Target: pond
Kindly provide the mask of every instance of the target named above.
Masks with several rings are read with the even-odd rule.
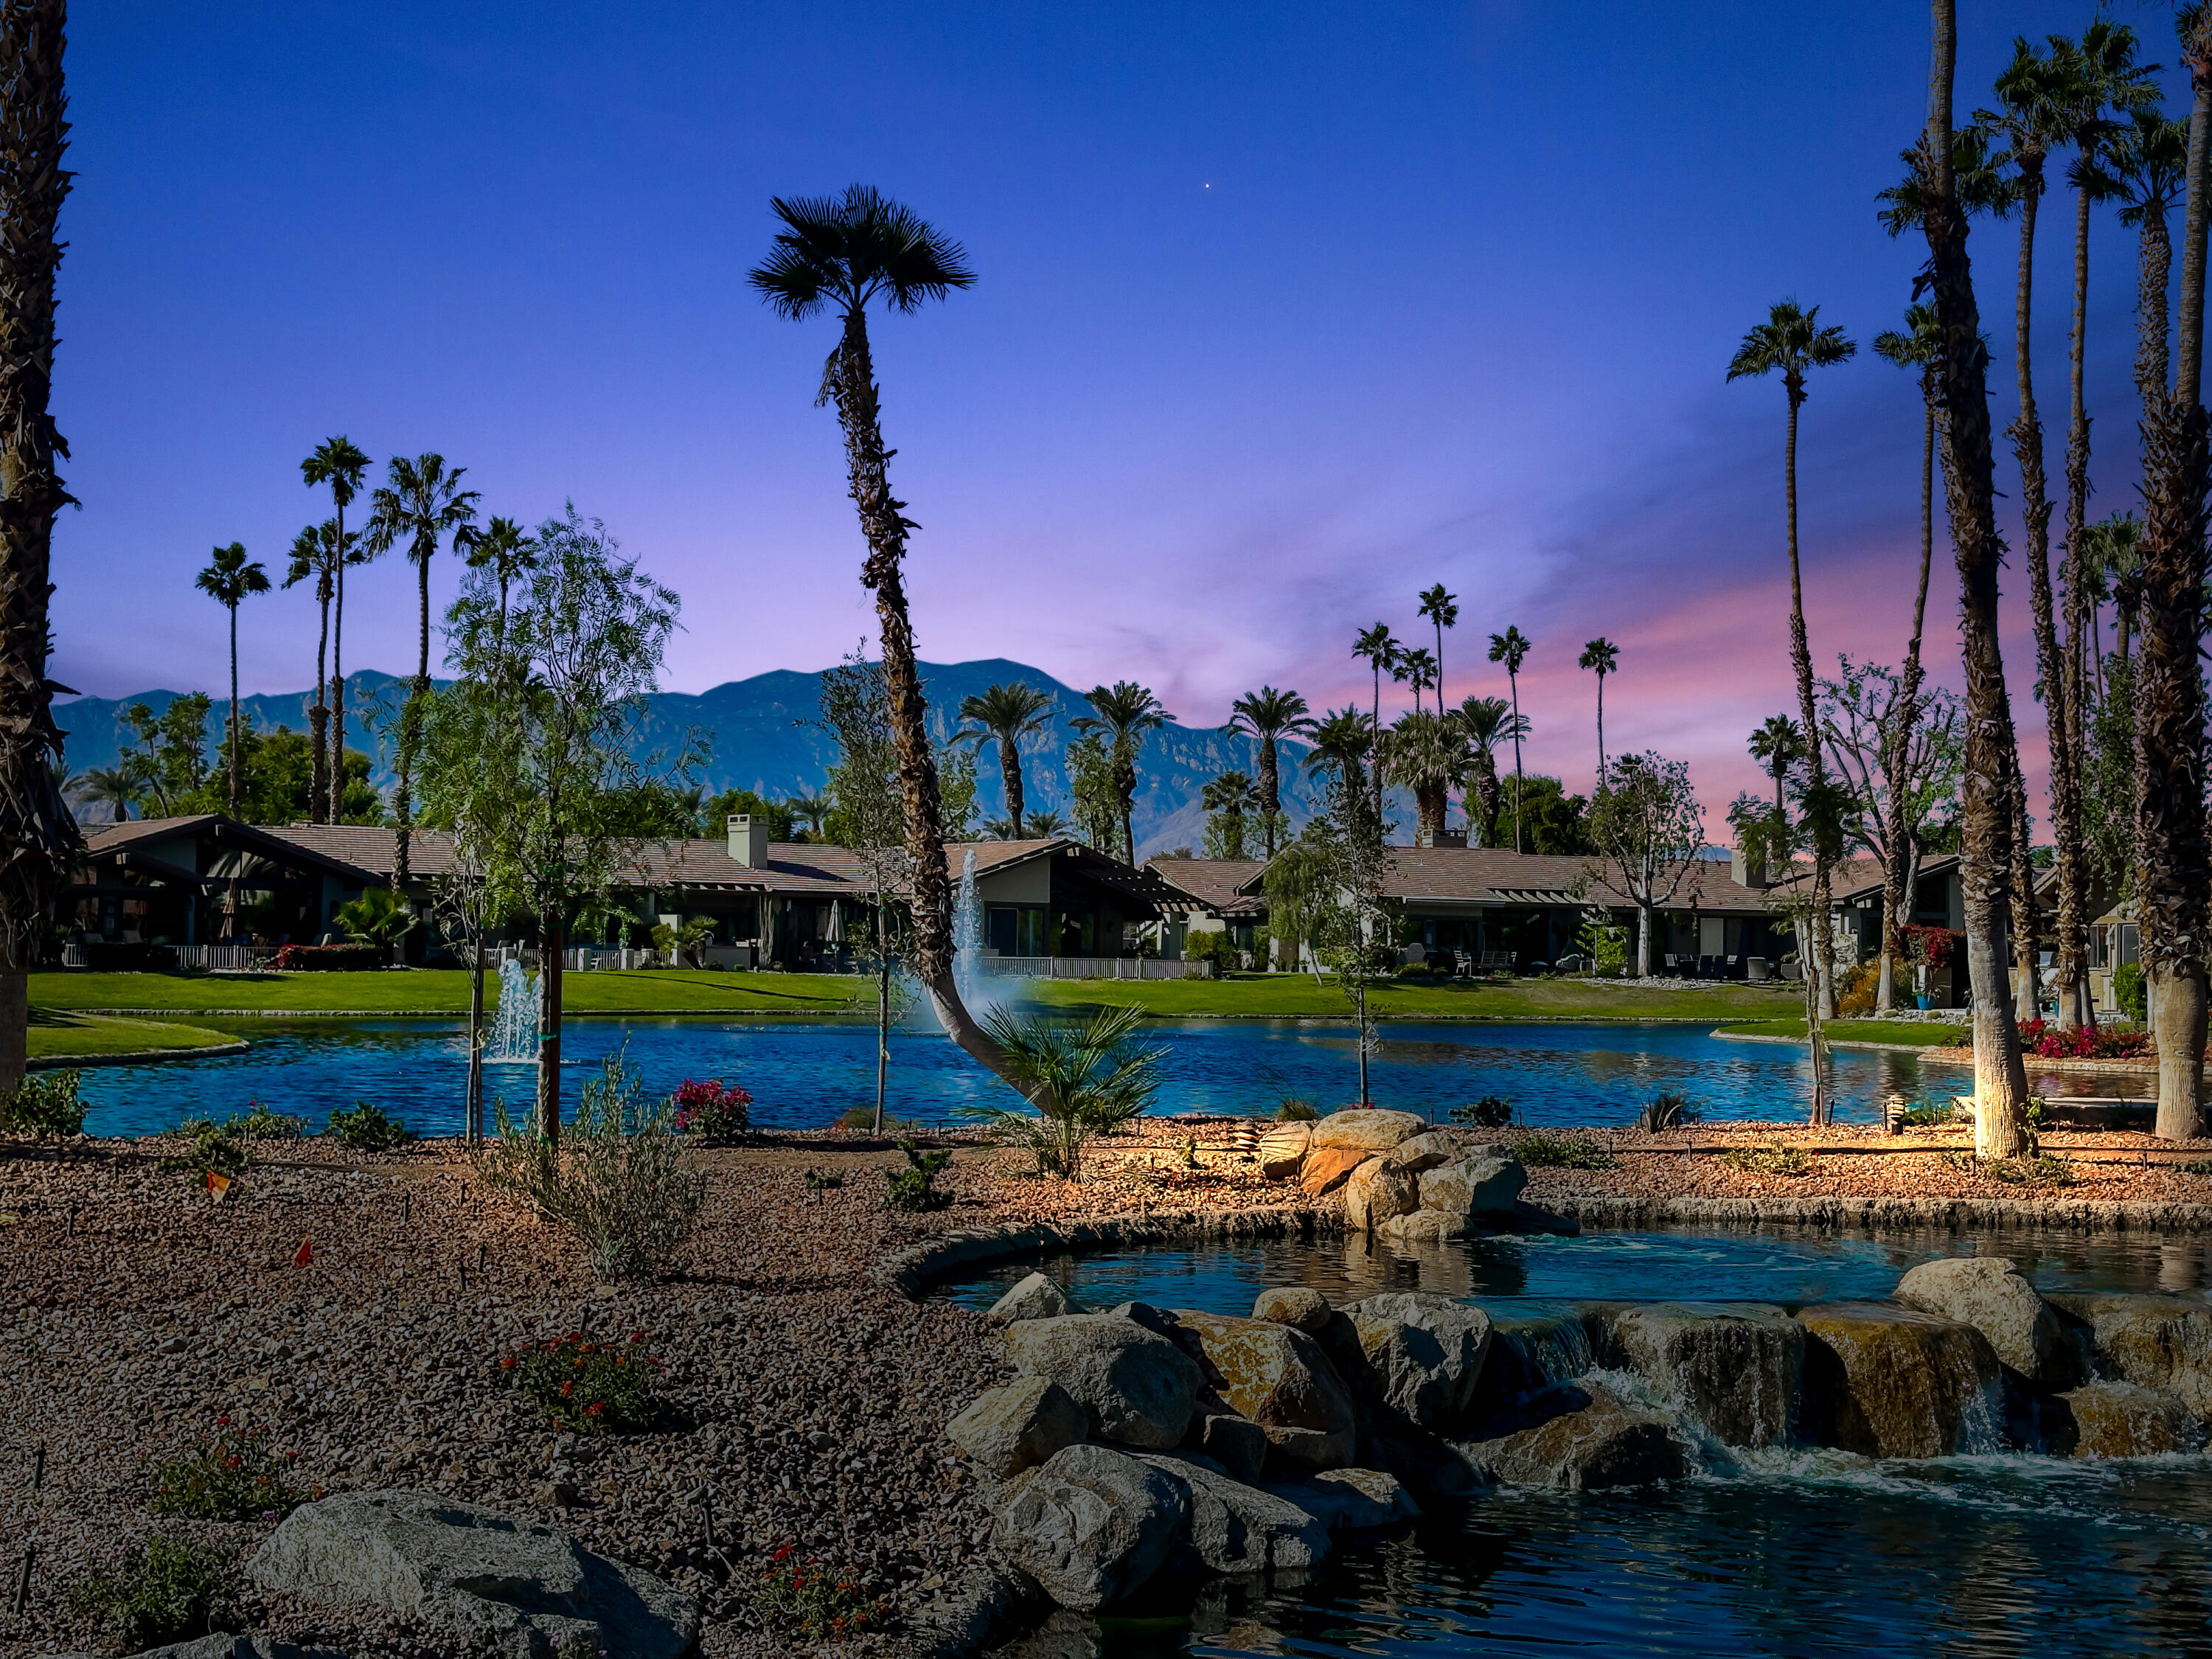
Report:
[[[1370,1072],[1376,1102],[1443,1115],[1453,1106],[1491,1094],[1510,1100],[1521,1122],[1547,1125],[1627,1123],[1656,1092],[1679,1091],[1710,1118],[1798,1120],[1808,1111],[1810,1074],[1800,1047],[1717,1038],[1702,1025],[1404,1024],[1386,1025]],[[465,1062],[463,1026],[449,1020],[199,1020],[245,1036],[254,1046],[245,1054],[150,1066],[91,1068],[83,1075],[92,1133],[156,1133],[189,1116],[225,1117],[254,1100],[319,1127],[331,1109],[367,1099],[431,1134],[458,1130]],[[686,1078],[720,1078],[754,1094],[756,1122],[769,1128],[816,1128],[874,1100],[875,1030],[864,1021],[576,1019],[564,1027],[564,1097],[573,1104],[580,1082],[624,1047],[652,1091],[665,1092]],[[1268,1115],[1291,1095],[1328,1110],[1351,1103],[1357,1092],[1357,1040],[1349,1026],[1323,1020],[1152,1022],[1144,1035],[1167,1049],[1166,1079],[1154,1109]],[[906,1027],[893,1033],[890,1103],[896,1116],[927,1124],[951,1121],[962,1108],[1006,1095],[933,1028]],[[1871,1121],[1889,1094],[1948,1093],[1970,1085],[1969,1073],[1907,1053],[1838,1049],[1832,1060],[1839,1121]],[[486,1097],[526,1106],[533,1085],[529,1065],[490,1066]],[[2141,1093],[2145,1079],[2075,1077],[2039,1079],[2045,1092]]]

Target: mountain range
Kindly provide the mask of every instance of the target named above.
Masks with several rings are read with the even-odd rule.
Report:
[[[778,799],[820,793],[835,757],[835,743],[817,724],[822,673],[777,671],[729,682],[699,694],[653,694],[636,737],[641,753],[673,752],[692,730],[707,738],[708,757],[700,775],[708,793],[738,787]],[[1224,769],[1257,773],[1257,745],[1252,738],[1172,722],[1146,735],[1133,817],[1139,857],[1180,846],[1202,848],[1205,818],[1197,799],[1203,786]],[[1054,810],[1073,820],[1064,756],[1075,719],[1091,712],[1079,690],[1031,666],[1001,658],[959,663],[921,665],[932,736],[941,743],[953,736],[962,699],[1000,683],[1026,682],[1054,698],[1052,725],[1021,745],[1026,805],[1030,811]],[[158,713],[180,693],[159,689],[122,698],[83,697],[55,706],[55,716],[66,735],[65,765],[74,772],[114,765],[123,748],[119,714],[129,705],[143,702]],[[380,787],[390,783],[392,758],[388,715],[405,692],[404,678],[363,670],[350,677],[349,743],[373,757],[373,775]],[[241,697],[242,715],[255,729],[306,728],[312,692]],[[1315,811],[1318,794],[1304,776],[1303,745],[1285,743],[1282,759],[1284,806],[1295,824]],[[1000,817],[1005,811],[996,742],[988,740],[977,750],[980,816]],[[210,750],[218,748],[228,703],[218,698],[210,720]]]

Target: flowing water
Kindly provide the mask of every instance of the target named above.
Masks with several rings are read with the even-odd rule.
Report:
[[[538,1020],[536,976],[529,973],[518,958],[509,957],[500,966],[498,1001],[488,1018],[483,1060],[488,1064],[535,1064],[538,1059]]]

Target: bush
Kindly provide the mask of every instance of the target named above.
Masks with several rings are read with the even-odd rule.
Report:
[[[2019,1158],[1987,1160],[1981,1166],[1981,1172],[2002,1183],[2034,1188],[2070,1186],[2075,1179],[2072,1164],[2051,1155],[2038,1152]]]
[[[216,1433],[197,1441],[190,1450],[155,1465],[151,1478],[153,1512],[206,1521],[240,1521],[281,1518],[301,1500],[289,1488],[289,1456],[277,1457],[268,1445],[268,1429],[240,1429],[225,1414],[216,1418]]]
[[[402,1121],[388,1116],[380,1107],[357,1099],[352,1109],[332,1111],[325,1126],[325,1137],[349,1150],[370,1152],[383,1152],[410,1143],[418,1138]]]
[[[1666,1091],[1657,1095],[1640,1110],[1636,1126],[1642,1133],[1651,1133],[1683,1127],[1699,1121],[1699,1114],[1685,1094],[1676,1091]]]
[[[220,1615],[231,1614],[235,1604],[236,1578],[228,1554],[210,1547],[156,1533],[138,1547],[120,1552],[112,1568],[89,1574],[70,1589],[66,1600],[70,1611],[114,1632],[131,1652],[209,1633]]]
[[[2140,1024],[2147,1021],[2147,983],[2141,963],[2126,963],[2116,967],[2112,977],[2112,994],[2115,1000],[2129,1018]]]
[[[1208,930],[1187,933],[1182,954],[1186,961],[1210,962],[1214,964],[1217,974],[1224,973],[1236,965],[1237,956],[1232,939],[1226,930]]]
[[[592,1340],[580,1331],[532,1345],[500,1360],[501,1380],[564,1431],[585,1434],[642,1431],[653,1426],[661,1413],[657,1391],[660,1365],[645,1348],[650,1334],[641,1329],[622,1344]]]
[[[159,1167],[165,1171],[181,1172],[204,1178],[213,1174],[230,1177],[241,1174],[252,1163],[251,1155],[234,1140],[228,1128],[204,1120],[186,1120],[179,1125],[176,1132],[191,1138],[185,1152],[162,1158]]]
[[[1298,1097],[1285,1097],[1279,1104],[1273,1115],[1275,1121],[1284,1122],[1308,1122],[1318,1121],[1322,1115],[1315,1103]]]
[[[1611,1154],[1582,1135],[1553,1135],[1540,1130],[1528,1133],[1513,1144],[1514,1153],[1523,1165],[1533,1168],[1561,1168],[1578,1170],[1599,1170],[1612,1167],[1614,1160]]]
[[[2118,1025],[2081,1026],[2069,1032],[2039,1018],[2021,1023],[2018,1028],[2023,1048],[2044,1059],[2100,1059],[2146,1057],[2153,1052],[2148,1032],[2140,1028]]]
[[[1863,963],[1849,971],[1843,978],[1837,1004],[1837,1015],[1841,1018],[1862,1018],[1875,1012],[1878,995],[1880,964],[1877,960]]]
[[[820,1191],[841,1188],[845,1183],[845,1174],[836,1171],[819,1171],[809,1166],[802,1171],[805,1188],[810,1191]]]
[[[1734,1149],[1723,1154],[1721,1161],[1729,1167],[1743,1172],[1796,1178],[1813,1173],[1815,1160],[1801,1148],[1783,1146]]]
[[[1950,1100],[1938,1101],[1929,1097],[1923,1097],[1901,1114],[1900,1121],[1905,1127],[1932,1127],[1957,1121],[1958,1109],[1954,1102]]]
[[[386,949],[375,944],[352,943],[326,945],[285,945],[278,950],[271,965],[279,971],[358,971],[380,969],[386,963]]]
[[[674,1127],[678,1133],[700,1135],[702,1139],[725,1139],[748,1133],[752,1097],[744,1088],[726,1086],[720,1079],[699,1081],[686,1079],[671,1097]]]
[[[951,1162],[952,1153],[944,1150],[920,1152],[912,1139],[902,1139],[897,1146],[907,1159],[907,1167],[884,1171],[887,1184],[885,1209],[911,1212],[927,1212],[947,1207],[953,1202],[952,1194],[934,1189],[933,1181]]]
[[[276,1113],[262,1103],[256,1100],[248,1103],[247,1110],[242,1114],[234,1114],[222,1125],[226,1133],[242,1138],[285,1139],[299,1138],[303,1133],[304,1121],[297,1115]]]
[[[883,1628],[888,1616],[883,1601],[867,1596],[856,1570],[834,1571],[823,1567],[817,1559],[796,1559],[796,1545],[779,1547],[755,1590],[754,1603],[762,1621],[775,1632],[810,1640],[840,1640]]]
[[[28,1135],[40,1140],[81,1133],[87,1108],[79,1096],[80,1074],[76,1070],[27,1073],[15,1090],[0,1101],[0,1133]]]
[[[1513,1109],[1510,1102],[1491,1094],[1471,1103],[1452,1108],[1449,1115],[1454,1121],[1485,1128],[1505,1127],[1511,1122]]]
[[[1079,1182],[1083,1149],[1092,1139],[1114,1133],[1146,1110],[1160,1082],[1164,1049],[1133,1040],[1145,1016],[1137,1007],[1100,1009],[1085,1024],[997,1012],[985,1017],[985,1027],[1001,1049],[1006,1080],[1026,1097],[1036,1115],[991,1103],[962,1109],[963,1115],[985,1121],[1000,1138],[1029,1149],[1036,1159],[1038,1170]]]

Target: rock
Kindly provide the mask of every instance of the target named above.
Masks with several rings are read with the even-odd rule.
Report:
[[[1081,1311],[1057,1281],[1041,1271],[1030,1273],[1011,1288],[989,1310],[988,1316],[994,1322],[1003,1326],[1033,1319],[1055,1317]]]
[[[1090,1425],[1086,1411],[1055,1382],[1026,1376],[1009,1385],[986,1391],[948,1424],[946,1436],[988,1479],[1003,1480],[1045,1461],[1066,1446],[1082,1442]]]
[[[1429,1170],[1419,1177],[1420,1207],[1462,1219],[1511,1213],[1528,1177],[1517,1158],[1474,1156]]]
[[[693,1601],[648,1573],[587,1553],[564,1534],[539,1523],[512,1520],[477,1506],[427,1492],[398,1491],[337,1495],[301,1507],[284,1520],[246,1565],[246,1575],[263,1588],[307,1601],[375,1604],[467,1633],[469,1638],[533,1654],[586,1645],[615,1659],[678,1659],[696,1644],[701,1617]]]
[[[344,1656],[334,1650],[301,1647],[259,1636],[238,1636],[219,1632],[200,1638],[143,1651],[133,1659],[344,1659]],[[55,1659],[91,1659],[91,1656],[57,1656]]]
[[[1304,1121],[1279,1124],[1261,1137],[1256,1147],[1261,1174],[1269,1180],[1297,1177],[1311,1139],[1311,1125]]]
[[[1411,1112],[1366,1109],[1350,1109],[1328,1115],[1312,1125],[1311,1151],[1343,1149],[1368,1153],[1387,1152],[1427,1129],[1424,1118]]]
[[[1189,1519],[1184,1544],[1198,1565],[1215,1573],[1232,1574],[1316,1565],[1329,1550],[1328,1528],[1321,1520],[1288,1501],[1231,1478],[1225,1471],[1197,1460],[1147,1454],[1139,1460],[1182,1486]]]
[[[1492,1339],[1466,1419],[1478,1439],[1495,1438],[1530,1426],[1589,1403],[1578,1390],[1571,1404],[1553,1397],[1562,1386],[1589,1371],[1597,1362],[1590,1330],[1593,1323],[1602,1325],[1611,1316],[1602,1304],[1589,1309],[1492,1316]]]
[[[1204,1413],[1194,1436],[1196,1449],[1221,1465],[1231,1478],[1249,1484],[1258,1481],[1263,1474],[1270,1443],[1265,1430],[1248,1419],[1225,1412]]]
[[[1510,1158],[1511,1149],[1504,1144],[1484,1141],[1463,1129],[1439,1128],[1426,1130],[1401,1143],[1386,1154],[1387,1162],[1418,1174],[1439,1165],[1472,1157]]]
[[[2122,1380],[2174,1395],[2202,1420],[2212,1420],[2212,1308],[2201,1301],[2175,1296],[2117,1295],[2061,1295],[2049,1298],[2057,1307],[2087,1323],[2097,1358]]]
[[[1075,1315],[1022,1322],[1008,1328],[1004,1340],[1014,1364],[1024,1376],[1057,1382],[1086,1412],[1090,1437],[1151,1449],[1170,1449],[1180,1443],[1188,1428],[1203,1378],[1198,1365],[1176,1342],[1127,1318],[1102,1315]]]
[[[1417,1426],[1442,1432],[1455,1428],[1474,1396],[1491,1341],[1490,1321],[1481,1310],[1432,1292],[1392,1292],[1365,1298],[1344,1309],[1357,1332],[1367,1372],[1366,1381],[1383,1404]]]
[[[2081,1458],[2130,1458],[2196,1451],[2203,1443],[2206,1431],[2185,1403],[2174,1395],[2128,1382],[2106,1381],[2089,1383],[2061,1395],[2072,1414],[2076,1433],[2072,1455]]]
[[[1806,1341],[1805,1328],[1779,1308],[1752,1304],[1653,1304],[1627,1309],[1613,1320],[1613,1337],[1634,1370],[1671,1397],[1680,1409],[1725,1445],[1758,1448],[1780,1445],[1790,1440],[1802,1382]]]
[[[1223,1399],[1241,1415],[1260,1426],[1282,1460],[1303,1472],[1336,1468],[1349,1461],[1355,1448],[1356,1419],[1351,1395],[1318,1341],[1304,1331],[1266,1321],[1217,1316],[1178,1309],[1174,1316],[1182,1329],[1198,1337]]]
[[[1323,1196],[1346,1182],[1354,1171],[1374,1154],[1357,1149],[1334,1148],[1310,1152],[1303,1163],[1299,1179],[1303,1188],[1315,1196]]]
[[[1377,1236],[1391,1244],[1407,1248],[1430,1246],[1467,1237],[1468,1229],[1466,1218],[1429,1209],[1419,1209],[1382,1224],[1376,1230]]]
[[[1297,1286],[1264,1290],[1255,1301],[1252,1317],[1316,1334],[1326,1325],[1334,1309],[1320,1291],[1307,1287]]]
[[[1344,1187],[1346,1224],[1354,1231],[1373,1231],[1379,1224],[1421,1208],[1421,1177],[1378,1158],[1366,1160],[1356,1168]]]
[[[1376,1469],[1345,1468],[1322,1473],[1304,1481],[1272,1483],[1264,1489],[1320,1520],[1333,1533],[1382,1527],[1419,1516],[1421,1509],[1410,1491],[1396,1477]]]
[[[1804,1422],[1820,1441],[1871,1456],[1921,1458],[1998,1449],[2001,1370],[1996,1354],[1975,1327],[1938,1316],[1879,1304],[1832,1304],[1802,1309],[1796,1318],[1806,1329]]]
[[[1581,1392],[1589,1403],[1527,1429],[1488,1441],[1462,1443],[1454,1449],[1487,1477],[1512,1486],[1580,1491],[1648,1485],[1682,1477],[1688,1468],[1683,1449],[1663,1419],[1629,1409],[1604,1389],[1594,1388]]]
[[[994,1513],[995,1541],[1009,1560],[1062,1607],[1087,1611],[1119,1601],[1146,1583],[1167,1558],[1188,1519],[1186,1487],[1138,1458],[1105,1447],[1085,1444],[1066,1448],[1046,1462],[1016,1477],[1000,1494]]]
[[[2078,1364],[2058,1316],[2008,1259],[1991,1257],[1950,1257],[1925,1261],[1905,1273],[1897,1287],[1896,1297],[1908,1306],[1972,1325],[1986,1339],[1999,1360],[2039,1388],[2060,1391],[2081,1381]]]

